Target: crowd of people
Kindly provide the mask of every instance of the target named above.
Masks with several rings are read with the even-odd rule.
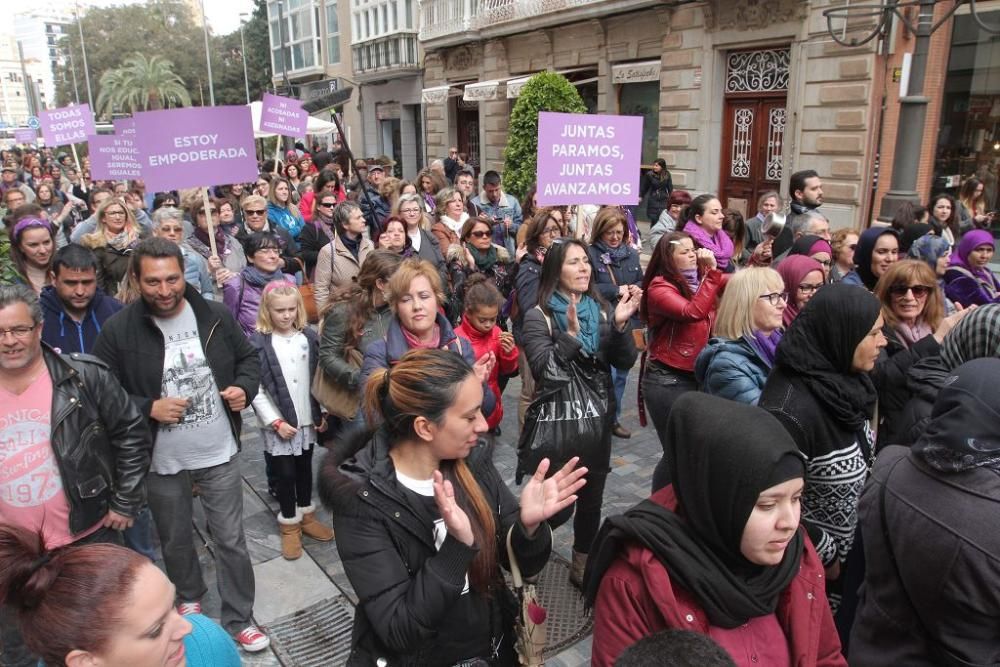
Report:
[[[995,250],[991,216],[976,203],[976,184],[900,210],[890,226],[831,230],[817,172],[791,174],[787,202],[775,191],[762,193],[749,221],[714,195],[677,190],[662,159],[642,179],[650,232],[642,239],[630,207],[539,206],[532,186],[521,202],[505,191],[499,172],[475,173],[454,151],[410,181],[395,177],[391,159],[351,162],[343,151],[290,151],[281,163],[264,162],[257,182],[190,191],[147,193],[142,183],[91,182],[86,167],[47,150],[2,151],[3,242],[0,246],[0,640],[4,665],[175,664],[239,664],[235,649],[262,651],[271,640],[252,620],[256,585],[244,533],[240,451],[244,415],[260,430],[283,558],[300,559],[306,540],[335,544],[357,599],[351,664],[506,665],[516,661],[502,571],[515,557],[523,575],[533,579],[550,559],[553,529],[573,530],[569,576],[594,612],[593,665],[632,665],[681,645],[717,665],[994,664],[1000,657],[992,567],[999,556],[987,514],[998,493],[1000,410],[988,384],[1000,368],[1000,285],[989,266]],[[601,518],[613,450],[632,436],[621,415],[631,375],[643,428],[648,413],[663,451],[647,498],[622,515]],[[219,625],[200,614],[207,590],[191,524],[197,497],[212,537],[221,608]],[[519,499],[492,465],[503,416],[516,400]],[[332,510],[333,527],[317,518],[317,500]]]

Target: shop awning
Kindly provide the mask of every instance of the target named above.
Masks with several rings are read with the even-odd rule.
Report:
[[[534,74],[509,79],[506,82],[506,98],[513,99],[519,97],[522,88]],[[596,67],[582,67],[557,70],[555,72],[562,75],[588,70],[596,70]],[[572,82],[575,85],[590,82],[597,79],[593,78],[584,81]]]
[[[441,104],[447,101],[452,92],[453,87],[450,84],[423,89],[421,96],[422,103],[427,104]]]
[[[485,101],[496,99],[500,84],[500,80],[492,80],[490,81],[478,82],[465,85],[463,93],[463,100],[472,102]]]

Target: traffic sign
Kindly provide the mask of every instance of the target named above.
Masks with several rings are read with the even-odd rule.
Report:
[[[37,130],[41,127],[38,117],[34,116],[30,116],[27,121],[27,126],[32,129]]]

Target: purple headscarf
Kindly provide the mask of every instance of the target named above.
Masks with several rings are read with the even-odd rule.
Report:
[[[820,262],[807,255],[789,255],[780,262],[776,269],[784,282],[785,290],[789,296],[783,315],[783,324],[787,328],[799,313],[800,309],[796,302],[798,287],[806,276],[813,271],[818,271],[824,276],[823,267]]]
[[[995,241],[991,233],[986,230],[971,230],[962,236],[955,253],[951,255],[950,265],[963,268],[970,272],[978,278],[993,285],[993,277],[988,268],[974,268],[968,261],[968,255],[976,248],[983,245],[988,245],[995,248]]]

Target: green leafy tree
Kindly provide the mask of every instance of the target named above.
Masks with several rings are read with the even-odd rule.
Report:
[[[239,29],[229,34],[214,38],[213,51],[219,55],[219,65],[213,58],[213,72],[215,76],[215,91],[217,104],[246,104],[246,91],[248,87],[251,101],[260,100],[263,93],[271,88],[271,68],[266,11],[266,1],[256,0],[254,12],[244,25],[242,43]],[[247,86],[245,86],[243,64],[243,42],[246,46]]]
[[[586,113],[587,109],[577,89],[562,75],[552,72],[542,72],[530,78],[523,87],[512,112],[509,125],[508,140],[504,150],[504,190],[521,199],[536,179],[538,140],[538,114],[542,111],[573,113]]]
[[[126,58],[123,66],[117,69],[105,71],[100,80],[100,92],[96,103],[98,114],[110,118],[115,111],[127,111],[133,114],[138,111],[157,110],[172,106],[191,106],[191,100],[183,81],[173,70],[172,62],[156,55],[149,58],[142,54],[136,53]]]
[[[141,3],[101,8],[91,6],[81,18],[95,105],[101,96],[102,78],[106,72],[124,67],[126,58],[137,52],[171,59],[174,72],[183,82],[194,103],[208,103],[207,73],[204,42],[201,23],[196,23],[189,7],[183,0],[147,0]],[[87,102],[85,78],[79,32],[75,24],[58,46],[68,53],[64,65],[56,70],[56,106],[63,106],[74,100]],[[74,91],[71,67],[75,67],[77,87]],[[218,57],[217,53],[212,61],[215,68]]]

